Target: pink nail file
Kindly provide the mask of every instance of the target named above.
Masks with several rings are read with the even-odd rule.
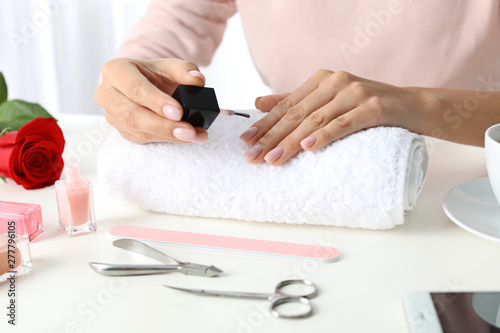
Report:
[[[225,236],[186,232],[169,230],[130,226],[119,226],[111,229],[108,233],[117,238],[131,238],[151,243],[196,249],[205,249],[225,252],[237,254],[247,254],[279,258],[309,260],[327,262],[333,262],[339,259],[339,251],[333,247],[318,245],[311,245],[283,242],[253,239]]]

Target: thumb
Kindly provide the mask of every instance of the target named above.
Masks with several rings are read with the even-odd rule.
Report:
[[[281,94],[276,94],[259,97],[255,100],[255,104],[256,108],[263,112],[268,112],[272,110],[276,105],[279,102],[288,96],[291,93],[283,93]]]

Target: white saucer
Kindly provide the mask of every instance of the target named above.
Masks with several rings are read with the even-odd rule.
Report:
[[[448,192],[443,199],[443,207],[445,212],[450,219],[459,226],[468,231],[479,236],[495,241],[500,242],[500,207],[493,193],[488,177],[485,177],[467,182],[457,186]]]

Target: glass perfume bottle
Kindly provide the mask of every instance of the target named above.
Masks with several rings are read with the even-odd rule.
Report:
[[[86,179],[81,176],[79,167],[75,165],[65,166],[64,172],[65,178],[55,183],[59,217],[59,225],[69,236],[73,236],[81,234],[95,231],[96,227],[93,198],[92,187],[91,183]]]
[[[0,234],[5,234],[9,231],[8,227],[15,228],[14,232],[18,235],[27,237],[31,242],[43,232],[43,223],[41,209],[40,205],[36,204],[0,201]]]
[[[29,241],[27,236],[21,236],[12,231],[15,229],[12,225],[8,225],[8,232],[6,233],[0,234],[0,283],[19,275],[29,272],[32,268],[31,258],[29,246]]]

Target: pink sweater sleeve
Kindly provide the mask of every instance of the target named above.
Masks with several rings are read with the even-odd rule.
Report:
[[[150,59],[172,57],[190,61],[203,66],[208,65],[221,41],[225,30],[227,21],[236,11],[236,6],[234,0],[153,0],[149,6],[147,12],[142,18],[122,44],[117,53],[117,57],[127,57],[143,59]]]

